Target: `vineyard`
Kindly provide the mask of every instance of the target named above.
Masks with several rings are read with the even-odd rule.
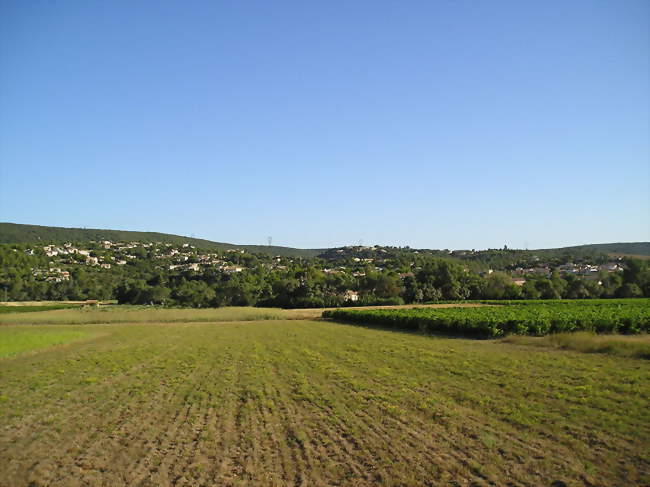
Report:
[[[539,301],[523,303],[519,301],[507,301],[497,305],[469,308],[445,308],[437,309],[429,308],[362,310],[346,310],[342,309],[325,311],[323,317],[347,323],[373,325],[431,333],[457,334],[481,337],[495,337],[513,334],[542,336],[548,334],[581,331],[589,331],[599,333],[619,333],[628,334],[641,333],[650,331],[650,299],[635,299],[634,300],[556,301]]]

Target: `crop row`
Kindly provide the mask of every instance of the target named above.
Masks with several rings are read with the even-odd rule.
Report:
[[[374,325],[432,333],[458,334],[485,337],[494,337],[512,334],[541,336],[552,333],[583,331],[591,331],[599,333],[635,333],[650,332],[650,306],[617,304],[608,305],[601,303],[595,305],[557,303],[553,304],[536,304],[463,308],[422,308],[400,309],[362,310],[341,309],[325,311],[322,317],[349,323]]]
[[[465,301],[470,302],[486,304],[511,305],[539,305],[554,306],[561,305],[584,306],[608,306],[621,305],[627,307],[635,306],[646,307],[650,307],[650,298],[624,298],[620,299],[561,299],[547,300],[543,299],[513,300],[485,300]]]

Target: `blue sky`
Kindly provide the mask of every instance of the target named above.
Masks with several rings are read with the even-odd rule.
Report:
[[[359,242],[432,248],[545,247],[601,242],[650,240],[650,192],[649,1],[596,1],[329,1],[325,2],[277,1],[192,1],[186,2],[0,1],[0,220],[21,223],[168,232],[236,243],[261,244],[272,235],[274,244],[301,247],[331,247]]]

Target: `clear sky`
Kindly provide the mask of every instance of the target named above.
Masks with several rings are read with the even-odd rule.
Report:
[[[650,153],[649,40],[650,4],[647,0],[461,1],[426,0],[392,1],[74,1],[0,0],[0,220],[32,224],[167,232],[235,243],[264,244],[271,235],[274,244],[301,247],[328,247],[358,243],[434,248],[549,247],[587,243],[650,240]]]

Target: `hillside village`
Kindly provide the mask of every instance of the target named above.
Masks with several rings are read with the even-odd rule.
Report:
[[[645,295],[644,282],[627,282],[631,260],[599,254],[561,254],[502,249],[452,251],[373,246],[350,246],[326,250],[314,258],[291,257],[241,249],[202,249],[188,243],[174,243],[100,240],[96,241],[40,245],[26,244],[2,245],[2,276],[0,291],[12,299],[117,299],[121,302],[199,306],[244,305],[265,305],[297,307],[430,302],[461,299],[509,299],[532,298],[632,296]]]
[[[200,273],[205,270],[217,270],[227,274],[245,271],[247,267],[241,264],[242,259],[233,258],[234,254],[251,255],[240,249],[230,249],[220,253],[212,251],[200,250],[189,244],[176,245],[167,243],[115,242],[106,240],[83,245],[68,243],[61,245],[47,245],[42,247],[43,254],[50,259],[48,268],[32,268],[33,277],[50,282],[59,282],[70,279],[70,272],[62,267],[78,265],[97,266],[101,269],[111,269],[111,266],[123,266],[132,261],[139,259],[152,259],[158,263],[157,267],[171,271]],[[363,277],[368,265],[378,272],[395,267],[389,250],[379,247],[351,246],[335,250],[335,255],[323,255],[322,272],[329,275],[350,273],[353,277]],[[569,262],[554,266],[548,262],[543,262],[534,254],[530,259],[536,262],[535,266],[523,267],[519,266],[499,269],[509,275],[515,285],[523,285],[526,281],[526,276],[537,276],[550,277],[555,270],[562,276],[571,275],[596,280],[603,277],[603,273],[623,272],[623,263],[621,258],[599,264],[592,263],[595,259],[588,262],[575,263]],[[293,259],[280,256],[273,256],[260,264],[269,270],[286,270],[288,265],[293,263]],[[476,255],[476,251],[443,251],[453,257]],[[23,250],[28,255],[35,255],[42,250],[38,247]],[[350,264],[331,267],[324,267],[329,262],[344,262]],[[400,279],[412,276],[414,272],[400,272]],[[488,276],[494,273],[495,269],[479,272],[483,276]],[[421,269],[415,263],[410,263],[411,270]],[[419,250],[412,250],[413,255],[421,254]],[[256,257],[264,259],[263,254]]]
[[[235,254],[245,254],[244,250],[228,250],[222,253],[198,250],[193,245],[185,244],[179,245],[160,243],[123,242],[106,241],[92,242],[84,245],[68,243],[61,245],[48,245],[41,247],[29,247],[23,251],[32,257],[41,253],[50,259],[48,268],[32,268],[32,276],[48,282],[61,282],[70,279],[70,272],[64,268],[71,266],[83,265],[108,270],[113,266],[123,266],[138,260],[154,260],[157,268],[180,272],[193,272],[198,273],[206,269],[217,270],[226,274],[245,271],[246,267],[240,264],[243,259],[233,258]],[[280,265],[284,259],[280,256],[276,256],[268,263],[263,264],[270,269],[282,269],[287,267]],[[289,264],[293,260],[288,259]]]

